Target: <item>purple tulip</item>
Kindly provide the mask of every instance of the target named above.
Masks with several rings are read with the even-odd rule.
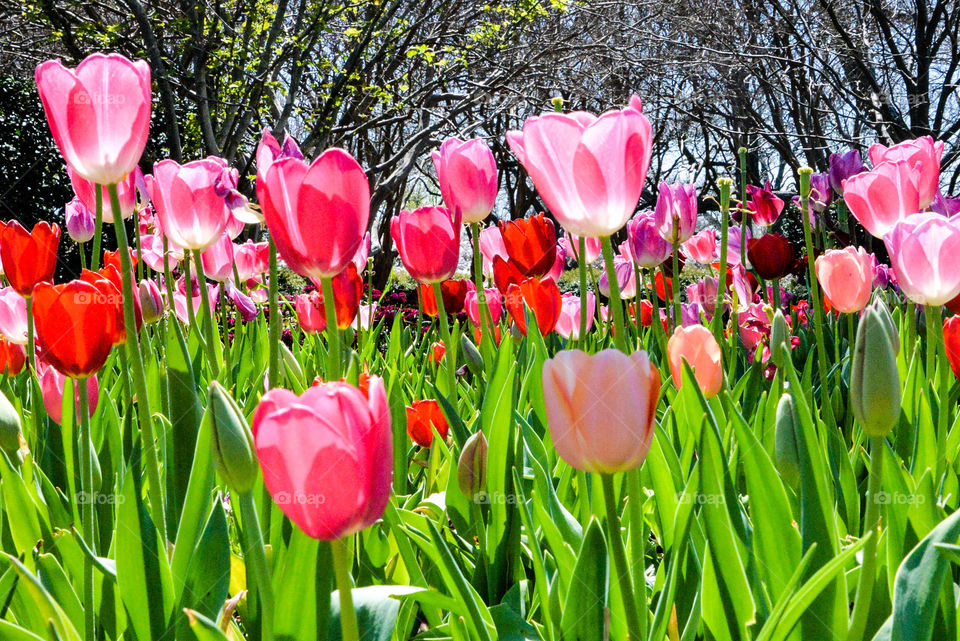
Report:
[[[93,238],[95,231],[95,215],[82,203],[78,197],[74,197],[65,207],[65,221],[68,234],[76,243],[84,243],[89,241]]]
[[[698,209],[696,187],[692,184],[669,184],[665,182],[660,182],[658,196],[654,214],[655,223],[661,237],[669,242],[683,243],[693,235],[696,229],[696,224]]]
[[[843,195],[843,181],[866,170],[859,151],[854,148],[844,153],[834,153],[829,156],[829,182],[832,189],[839,195]]]
[[[653,212],[648,211],[637,214],[627,224],[628,237],[632,256],[637,265],[642,268],[652,268],[660,265],[672,254],[672,245],[662,238],[658,231]]]
[[[952,217],[960,212],[960,197],[946,196],[938,192],[930,206],[931,210],[941,215],[948,217]]]

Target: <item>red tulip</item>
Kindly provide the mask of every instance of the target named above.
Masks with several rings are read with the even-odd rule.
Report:
[[[960,316],[952,316],[944,321],[943,329],[946,352],[947,357],[952,370],[956,377],[960,380]]]
[[[6,224],[0,223],[0,259],[7,279],[16,292],[25,297],[30,296],[35,285],[43,281],[52,281],[57,263],[57,254],[61,231],[58,225],[45,222],[38,222],[31,232],[27,232],[15,219]]]
[[[463,279],[451,280],[443,281],[440,285],[444,309],[447,314],[455,315],[463,311],[468,288],[469,281]],[[438,315],[438,311],[432,285],[420,284],[419,289],[424,314],[434,317]]]
[[[104,268],[97,272],[84,269],[81,274],[80,280],[95,286],[98,291],[98,301],[107,304],[113,312],[110,316],[104,318],[104,322],[111,336],[111,341],[114,346],[124,344],[126,335],[122,293],[122,283],[119,271],[111,266]],[[135,313],[137,330],[139,331],[142,321],[139,305],[139,298],[138,294],[135,298]]]
[[[338,329],[345,329],[351,325],[358,312],[362,295],[363,283],[353,263],[348,263],[346,268],[339,274],[332,279],[334,302]],[[319,289],[307,295],[297,295],[295,302],[295,308],[303,329],[309,333],[323,331],[326,327],[325,304],[323,294]]]
[[[430,447],[433,439],[433,433],[434,427],[442,440],[446,439],[449,429],[446,419],[437,401],[429,399],[414,401],[411,405],[406,407],[407,432],[412,441],[422,447]]]
[[[151,98],[151,78],[148,64],[141,60],[133,62],[118,54],[105,55],[98,53],[85,58],[75,69],[66,68],[59,60],[46,61],[36,68],[35,79],[54,140],[67,163],[75,172],[87,180],[103,185],[118,183],[135,170],[146,145],[150,122]]]
[[[533,278],[528,278],[518,285],[511,284],[505,297],[507,309],[522,334],[526,335],[526,321],[524,303],[530,308],[536,320],[539,331],[544,336],[553,331],[560,316],[562,308],[562,297],[558,287],[554,281],[550,279],[539,281]]]
[[[445,356],[445,344],[441,341],[436,341],[431,346],[431,359],[434,363],[438,365]]]
[[[75,378],[86,378],[100,369],[106,360],[122,326],[117,326],[116,304],[104,293],[110,291],[104,283],[111,284],[102,278],[96,285],[78,279],[62,285],[53,285],[46,282],[38,284],[34,290],[33,311],[41,357],[65,375]],[[115,290],[109,295],[120,297]]]
[[[431,284],[449,279],[455,274],[459,258],[461,221],[459,210],[453,214],[443,207],[421,207],[413,211],[402,210],[399,215],[392,218],[390,232],[405,268],[412,277],[419,282]]]
[[[664,301],[672,300],[673,290],[672,279],[664,277],[663,271],[657,271],[655,278],[656,293],[659,300]],[[647,284],[647,289],[652,289],[654,285]]]
[[[493,260],[493,274],[496,287],[504,296],[511,285],[520,284],[525,278],[523,274],[513,262],[509,260],[505,260],[499,256],[495,256]]]
[[[557,249],[555,226],[542,212],[529,218],[510,221],[500,221],[499,226],[505,247],[511,261],[525,277],[541,278],[547,274],[555,264]]]
[[[792,245],[786,238],[779,234],[766,234],[758,238],[750,238],[747,242],[747,256],[754,269],[760,277],[769,280],[773,280],[785,277],[793,271],[794,263],[794,253]]]
[[[25,364],[25,351],[22,345],[10,342],[0,336],[0,372],[8,376],[15,376],[22,370]]]
[[[104,251],[103,264],[105,267],[110,266],[114,267],[119,273],[121,270],[121,262],[118,249],[113,251]],[[136,253],[133,249],[128,249],[132,268],[136,269],[138,259]]]

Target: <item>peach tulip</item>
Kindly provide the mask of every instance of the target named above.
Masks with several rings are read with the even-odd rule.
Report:
[[[464,223],[479,223],[490,214],[494,206],[498,190],[496,161],[487,144],[481,139],[473,139],[465,141],[455,138],[451,138],[444,141],[438,150],[433,151],[432,159],[437,174],[444,203],[450,211],[460,210]]]
[[[682,383],[683,360],[687,362],[693,370],[696,381],[706,398],[710,398],[719,392],[723,383],[723,371],[721,365],[721,350],[711,331],[702,325],[694,324],[683,327],[678,327],[668,341],[667,350],[671,373],[675,386],[679,389]]]
[[[555,448],[560,457],[574,468],[588,472],[613,473],[631,470],[641,465],[647,454],[653,437],[655,415],[661,381],[659,373],[644,350],[628,355],[614,349],[606,349],[592,355],[580,350],[564,350],[545,362],[542,373],[544,397],[550,433]]]
[[[816,258],[815,267],[818,280],[833,308],[843,313],[853,313],[861,311],[869,301],[872,290],[876,260],[873,254],[867,253],[863,248],[849,246],[842,249],[830,249]]]
[[[383,381],[378,376],[370,376],[367,393],[345,382],[329,382],[312,386],[299,396],[288,390],[277,388],[267,391],[253,415],[252,428],[257,456],[262,469],[265,486],[280,509],[309,536],[323,540],[334,540],[363,530],[382,516],[391,492],[393,460],[390,410]]]

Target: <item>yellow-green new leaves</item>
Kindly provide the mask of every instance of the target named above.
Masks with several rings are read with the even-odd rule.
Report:
[[[871,436],[885,436],[898,421],[901,407],[901,388],[896,359],[899,340],[888,311],[879,299],[865,310],[858,327],[851,370],[850,395],[852,409],[865,433]]]

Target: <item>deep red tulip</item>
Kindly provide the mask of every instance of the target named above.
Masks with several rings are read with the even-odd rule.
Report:
[[[500,221],[499,226],[504,245],[511,261],[525,277],[541,278],[549,272],[556,260],[557,243],[554,223],[542,212],[529,218],[510,221]]]
[[[644,327],[648,327],[652,325],[653,311],[653,306],[651,302],[645,299],[640,301],[640,325]]]
[[[338,328],[342,330],[350,326],[357,315],[362,297],[363,283],[354,263],[348,263],[346,268],[332,279],[334,302]],[[295,300],[295,307],[302,329],[309,333],[324,331],[326,327],[325,304],[323,295],[318,286],[318,290],[307,294],[298,295]]]
[[[526,278],[512,261],[506,260],[496,255],[493,260],[493,272],[495,285],[502,295],[506,295],[510,285],[520,284]]]
[[[104,266],[114,266],[119,273],[121,270],[121,262],[118,249],[113,251],[104,251],[103,262]],[[136,269],[138,259],[134,250],[129,248],[129,252],[132,268]]]
[[[468,281],[463,279],[455,280],[451,279],[441,282],[441,292],[444,308],[447,314],[455,315],[463,311],[468,287]],[[420,284],[419,289],[424,313],[430,316],[437,316],[438,311],[433,291],[432,285]]]
[[[410,405],[406,407],[407,432],[413,442],[422,447],[430,447],[433,439],[433,429],[435,428],[440,437],[445,440],[449,431],[449,427],[437,401],[430,399],[415,401]]]
[[[554,330],[562,309],[562,296],[556,283],[551,279],[540,281],[534,278],[528,278],[518,285],[514,284],[509,287],[506,296],[506,308],[522,333],[526,336],[526,321],[524,309],[524,303],[530,308],[535,318],[541,335],[545,336]]]
[[[956,377],[960,380],[960,316],[952,316],[944,321],[943,329],[946,352],[951,368]]]
[[[766,234],[757,238],[750,238],[747,242],[747,256],[755,271],[766,280],[771,280],[783,278],[792,272],[795,258],[792,245],[786,238],[779,234]]]
[[[672,279],[668,278],[665,279],[662,271],[657,271],[655,278],[656,290],[657,297],[662,301],[672,300],[673,290]],[[652,288],[652,285],[647,284],[648,289]]]
[[[97,284],[76,280],[60,285],[55,285],[45,282],[38,284],[34,290],[33,311],[42,358],[55,367],[63,374],[75,378],[85,378],[98,371],[106,360],[121,328],[117,326],[116,305],[111,296],[119,298],[119,294],[107,279],[99,279]]]
[[[0,223],[0,260],[2,260],[3,270],[10,284],[21,296],[28,297],[39,282],[52,280],[57,262],[57,253],[61,232],[59,226],[42,221],[36,224],[30,233],[15,220],[5,224]]]
[[[0,337],[0,374],[4,374],[8,376],[14,376],[19,373],[23,369],[25,362],[25,351],[22,345],[17,344]]]

